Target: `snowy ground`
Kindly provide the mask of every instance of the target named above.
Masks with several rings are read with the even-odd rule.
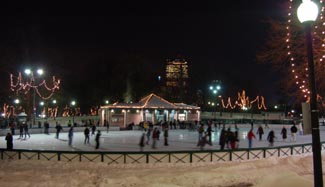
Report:
[[[0,162],[0,186],[7,187],[72,187],[76,186],[81,187],[247,187],[251,186],[258,187],[313,187],[312,156],[309,154],[284,158],[273,158],[250,161],[237,161],[222,163],[163,164],[132,164],[108,165],[104,163],[90,162],[76,162],[25,160],[6,160]],[[74,147],[72,148],[67,145],[67,134],[65,132],[60,135],[60,140],[54,138],[54,134],[47,135],[41,134],[32,134],[31,138],[24,140],[20,140],[16,134],[13,147],[18,149],[77,150],[94,151],[94,137],[92,137],[92,145],[88,146],[83,143],[84,138],[82,133],[75,133],[74,140]],[[107,133],[103,131],[102,142],[100,151],[139,151],[138,144],[141,133],[140,131],[116,131]],[[158,150],[199,150],[196,146],[197,136],[197,132],[190,132],[186,130],[170,130],[170,146],[163,146],[162,140],[159,141]],[[279,141],[275,142],[275,146],[296,143],[306,143],[311,142],[311,135],[303,136],[298,135],[297,142],[282,142],[281,138],[279,134],[281,127],[272,127],[275,131]],[[247,147],[247,141],[245,136],[247,132],[248,126],[240,128],[241,136],[240,147]],[[254,147],[260,147],[268,145],[265,138],[269,130],[265,129],[266,133],[263,141],[254,141]],[[219,149],[218,142],[218,136],[219,130],[214,133],[214,145],[205,149]],[[3,149],[5,145],[4,137],[1,137],[0,145]],[[325,138],[325,129],[321,129],[321,137]],[[151,147],[147,146],[144,150],[151,151]],[[325,161],[325,156],[323,156],[323,164]]]
[[[22,160],[8,161],[0,161],[0,186],[7,187],[76,187],[74,186],[83,187],[247,187],[251,186],[258,187],[313,187],[312,156],[308,155],[303,156],[295,156],[284,158],[274,158],[251,161],[239,162],[191,164],[143,164],[121,165],[107,165],[102,163],[82,162],[65,162],[39,161],[31,160],[27,162]],[[323,164],[325,160],[323,156]]]
[[[17,149],[52,150],[81,151],[95,151],[94,146],[95,145],[94,136],[89,137],[91,138],[90,145],[84,143],[84,136],[82,132],[75,132],[73,139],[73,146],[69,148],[68,143],[67,131],[60,133],[59,139],[55,139],[55,132],[48,135],[44,134],[31,134],[31,138],[20,139],[18,134],[14,136],[14,148]],[[142,131],[111,131],[109,132],[103,131],[100,141],[101,142],[99,151],[139,151],[139,147],[138,145]],[[162,133],[158,142],[158,148],[153,151],[165,151],[172,150],[170,151],[187,150],[199,150],[200,148],[196,146],[198,138],[198,133],[195,131],[173,129],[169,131],[169,146],[163,146],[163,137]],[[296,144],[311,143],[311,135],[306,135],[302,136],[297,133],[297,142],[290,142],[290,134],[289,132],[287,142],[283,142],[280,132],[283,125],[277,125],[269,127],[274,130],[277,137],[274,146],[282,146],[292,144]],[[241,138],[239,147],[244,148],[248,147],[246,136],[250,126],[248,125],[240,125],[240,138]],[[220,129],[215,129],[212,136],[213,144],[212,146],[208,145],[204,147],[207,150],[220,149],[218,143],[219,141]],[[254,140],[253,147],[267,147],[269,143],[265,140],[270,129],[264,129],[263,141]],[[0,148],[6,148],[6,143],[3,135],[0,139]],[[321,126],[321,140],[325,142],[325,128]],[[147,145],[144,149],[144,151],[152,151],[151,146]],[[253,130],[256,134],[257,125]],[[290,126],[287,126],[287,130],[289,131]]]

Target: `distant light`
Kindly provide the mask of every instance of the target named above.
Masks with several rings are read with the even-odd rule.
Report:
[[[161,76],[158,76],[158,81],[162,80],[161,79]]]
[[[1,113],[1,116],[4,117],[5,117],[5,113]]]
[[[107,100],[106,99],[105,104],[109,104],[109,100]]]
[[[291,113],[295,113],[295,110],[291,110]]]
[[[52,103],[55,104],[58,102],[55,100],[53,100]]]
[[[40,105],[43,106],[44,104],[43,100],[42,102],[41,100]]]
[[[30,75],[31,74],[31,70],[29,69],[25,69],[24,73],[25,71],[25,74]]]
[[[217,90],[213,90],[213,93],[216,94],[217,94]]]
[[[74,101],[72,101],[71,104],[73,106],[75,106],[76,102]]]
[[[208,88],[211,90],[213,90],[213,87],[211,86]]]
[[[19,104],[20,102],[20,100],[19,99],[15,99],[14,102],[15,104]]]
[[[278,109],[278,106],[276,105],[275,104],[274,109]]]
[[[44,72],[43,69],[38,69],[37,72],[37,74],[42,75],[43,75]]]
[[[216,87],[218,91],[219,89],[220,91],[221,87],[219,85]]]

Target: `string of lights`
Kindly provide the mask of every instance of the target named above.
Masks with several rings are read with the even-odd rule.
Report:
[[[234,109],[237,107],[238,107],[243,110],[250,109],[252,108],[254,103],[256,103],[259,110],[263,109],[265,110],[267,109],[265,105],[265,100],[263,96],[256,96],[256,98],[255,99],[250,101],[249,97],[247,96],[245,91],[244,89],[241,93],[239,92],[238,91],[238,96],[236,101],[234,103],[232,102],[230,97],[228,97],[227,102],[227,104],[225,104],[225,101],[221,98],[222,107],[228,109],[228,108],[233,109]]]
[[[292,16],[297,8],[297,4],[292,1],[294,0],[289,0],[288,7],[288,16],[286,28],[287,31],[285,41],[286,42],[287,54],[290,60],[290,70],[295,81],[295,83],[298,87],[306,100],[308,100],[310,93],[308,82],[308,69],[307,62],[300,63],[298,62],[302,59],[298,59],[298,55],[299,51],[295,49],[296,45],[291,41],[294,41],[294,28],[293,30],[294,24],[293,19],[296,18]],[[316,46],[320,46],[323,48],[318,52],[323,54],[316,55],[319,57],[315,62],[321,63],[325,57],[324,51],[325,43],[325,24],[323,14],[324,16],[324,9],[323,0],[320,0],[319,3],[321,6],[319,17],[319,22],[315,23],[313,35],[313,42]]]
[[[55,91],[60,89],[60,80],[55,78],[55,76],[52,77],[52,87],[48,86],[48,85],[46,82],[46,80],[42,80],[40,83],[36,84],[33,76],[29,81],[25,81],[21,73],[20,74],[19,72],[18,77],[14,77],[14,75],[12,74],[10,74],[10,87],[11,91],[18,93],[18,92],[23,91],[25,95],[26,94],[27,94],[31,88],[35,90],[39,97],[43,99],[43,100],[47,100],[51,98],[53,95]],[[48,93],[44,95],[43,96],[40,90],[40,89],[44,89],[48,91]]]

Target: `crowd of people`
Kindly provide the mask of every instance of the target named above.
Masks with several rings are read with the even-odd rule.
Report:
[[[196,144],[202,151],[206,145],[213,146],[212,135],[214,132],[218,132],[219,136],[218,144],[219,144],[220,150],[231,149],[233,150],[239,148],[240,137],[239,128],[237,124],[228,125],[219,123],[213,123],[211,120],[205,123],[196,121],[189,126],[188,125],[189,130],[195,129],[198,133],[198,140]],[[161,122],[155,125],[149,122],[141,122],[142,132],[139,143],[140,150],[141,152],[146,145],[151,145],[151,149],[157,149],[157,142],[162,134],[163,136],[164,146],[169,146],[168,138],[169,136],[169,129],[177,129],[177,127],[181,129],[182,126],[175,122]],[[246,138],[248,142],[248,148],[253,148],[253,142],[258,134],[258,141],[264,141],[263,136],[268,128],[268,134],[265,140],[268,141],[270,147],[274,146],[275,139],[278,139],[275,133],[266,123],[264,127],[260,124],[254,131],[254,125],[252,122],[250,129],[247,133]],[[95,144],[95,149],[99,149],[100,143],[101,131],[97,129],[98,124],[90,123],[90,125],[85,125],[84,132],[84,144],[90,145],[90,136],[94,136]],[[296,142],[296,140],[298,129],[295,123],[287,130],[286,126],[283,126],[280,132],[280,136],[282,137],[282,141],[287,142],[288,136],[288,130],[291,134],[290,142]],[[23,139],[30,138],[30,135],[27,123],[19,123],[19,139]],[[6,135],[5,139],[7,142],[7,149],[13,149],[13,135],[15,135],[15,130],[12,131]],[[68,145],[73,147],[74,126],[70,125],[67,132],[68,136]],[[56,122],[55,129],[55,138],[60,139],[60,134],[63,130],[63,128],[59,122]],[[49,124],[44,122],[44,133],[49,135]],[[107,128],[107,134],[109,125],[105,121]]]

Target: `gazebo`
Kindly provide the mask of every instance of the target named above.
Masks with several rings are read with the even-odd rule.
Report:
[[[149,95],[143,98],[137,103],[116,103],[100,107],[100,119],[103,125],[105,119],[107,120],[111,126],[125,127],[129,124],[133,123],[136,125],[144,121],[152,122],[154,124],[160,121],[172,121],[176,120],[183,121],[200,121],[200,107],[189,105],[182,103],[172,103],[152,93]]]

